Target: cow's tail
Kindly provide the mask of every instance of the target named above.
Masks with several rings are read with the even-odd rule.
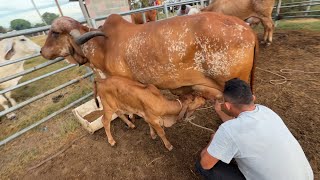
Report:
[[[251,72],[250,78],[250,82],[251,92],[254,93],[253,89],[254,85],[254,76],[255,72],[256,62],[258,58],[259,50],[259,43],[257,35],[256,36],[254,51],[254,55],[252,67]]]

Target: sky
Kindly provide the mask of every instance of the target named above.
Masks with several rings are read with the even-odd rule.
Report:
[[[10,28],[10,21],[17,19],[24,19],[28,21],[33,25],[37,23],[42,23],[41,19],[35,10],[32,4],[31,0],[0,0],[0,25],[6,28]],[[69,0],[58,0],[64,16],[68,16],[78,20],[84,19],[81,10],[79,6],[79,2],[69,2]],[[59,12],[54,0],[34,0],[35,4],[38,8],[41,14],[48,12],[59,14]]]

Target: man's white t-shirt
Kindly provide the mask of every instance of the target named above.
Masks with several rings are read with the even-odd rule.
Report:
[[[231,159],[234,157],[240,170],[248,180],[313,180],[313,173],[310,165],[300,145],[288,129],[280,117],[270,109],[261,105],[256,105],[255,110],[243,112],[235,119],[224,122],[219,128],[215,134],[214,137],[207,150],[210,155],[226,163],[230,163]]]

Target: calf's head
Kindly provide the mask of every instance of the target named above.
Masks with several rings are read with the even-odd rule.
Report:
[[[80,24],[79,22],[69,17],[60,17],[55,20],[52,24],[45,43],[41,50],[41,53],[44,58],[52,60],[58,57],[64,57],[71,63],[79,64],[80,65],[84,64],[88,62],[88,60],[83,53],[82,48],[81,50],[81,45],[87,41],[91,38],[99,35],[101,36],[105,35],[101,32],[96,31],[90,32],[85,36],[82,35],[85,34],[89,31],[89,28]]]
[[[204,105],[205,103],[205,99],[199,96],[188,95],[181,97],[182,103],[182,108],[178,116],[177,120],[180,121],[184,118],[188,118],[189,117],[193,114],[196,109]]]

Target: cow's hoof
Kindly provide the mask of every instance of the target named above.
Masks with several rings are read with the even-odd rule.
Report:
[[[10,113],[5,116],[10,120],[12,120],[16,118],[17,117],[15,113]]]
[[[150,134],[152,139],[155,140],[157,136],[156,134]]]
[[[108,141],[111,146],[115,146],[116,142],[114,140],[110,140]]]
[[[165,148],[167,148],[170,152],[173,148],[173,146],[171,145]]]
[[[135,129],[137,127],[133,124],[132,124],[128,126],[132,129]]]

